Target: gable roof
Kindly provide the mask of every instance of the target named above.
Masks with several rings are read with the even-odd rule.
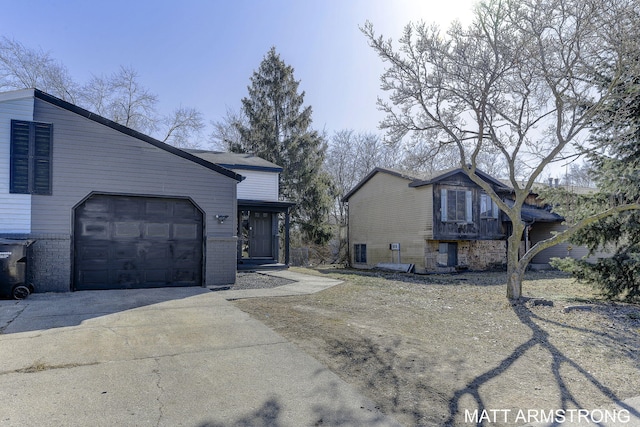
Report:
[[[262,158],[249,153],[239,153],[212,151],[197,149],[184,149],[189,153],[201,158],[229,169],[253,170],[279,173],[282,172],[283,168]]]
[[[374,176],[379,173],[383,173],[398,177],[410,181],[415,181],[419,179],[414,176],[411,176],[403,172],[391,169],[379,167],[376,167],[355,186],[344,196],[343,195],[342,201],[345,202],[363,186]]]
[[[127,127],[68,102],[51,95],[38,89],[33,88],[7,93],[5,97],[0,97],[0,101],[13,97],[23,97],[28,94],[36,98],[101,124],[122,133],[147,143],[172,154],[185,159],[226,176],[234,179],[239,182],[243,180],[243,176],[217,164],[213,163],[165,143]]]
[[[417,177],[404,172],[386,168],[376,167],[341,199],[345,202],[374,176],[378,173],[384,173],[411,181],[408,184],[409,187],[419,187],[436,183],[451,176],[461,173],[467,175],[462,168],[453,168],[435,172],[426,177]],[[479,170],[475,170],[477,175],[484,180],[504,190],[509,190],[510,188],[500,181]]]
[[[466,176],[468,176],[466,172],[462,168],[458,167],[436,172],[430,177],[426,179],[422,180],[417,180],[411,183],[409,187],[418,187],[433,184],[452,176],[460,173]],[[480,170],[476,169],[476,173],[479,177],[485,181],[498,187],[506,190],[511,188],[506,186],[503,182],[485,173]]]

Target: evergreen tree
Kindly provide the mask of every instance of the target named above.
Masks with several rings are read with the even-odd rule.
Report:
[[[298,93],[299,82],[294,79],[294,69],[283,61],[272,46],[251,78],[251,84],[248,88],[248,96],[242,99],[242,109],[246,117],[246,123],[236,123],[241,138],[240,143],[230,148],[237,152],[249,152],[283,167],[280,179],[280,195],[285,199],[296,203],[291,214],[293,226],[299,229],[306,240],[319,244],[326,243],[330,237],[330,229],[327,223],[327,216],[330,206],[329,188],[331,179],[322,170],[326,149],[326,143],[321,135],[311,128],[311,106],[304,106],[304,92]]]
[[[581,201],[581,208],[631,202],[640,200],[640,71],[637,67],[640,63],[637,52],[629,52],[633,57],[622,76],[615,85],[615,95],[594,121],[594,130],[592,141],[599,149],[587,154],[593,167],[593,173],[599,188],[599,193]],[[597,285],[608,298],[620,297],[630,299],[640,298],[640,211],[627,211],[601,220],[581,230],[571,239],[575,243],[587,246],[593,251],[604,246],[615,247],[615,253],[609,258],[600,259],[595,263],[567,259],[555,261],[556,266],[573,274],[579,279]],[[601,75],[602,85],[613,84],[610,72]]]

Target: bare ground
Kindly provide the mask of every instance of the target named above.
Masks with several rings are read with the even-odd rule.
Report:
[[[339,269],[299,270],[309,274],[319,274],[346,281],[341,285],[309,296],[241,300],[234,302],[238,307],[265,323],[323,363],[378,404],[381,410],[408,426],[474,426],[466,416],[476,410],[494,411],[492,422],[478,425],[514,426],[514,416],[521,410],[561,410],[607,408],[613,403],[640,394],[640,306],[602,301],[592,289],[560,273],[541,272],[528,274],[522,290],[528,300],[524,305],[511,306],[506,299],[505,273],[474,273],[421,276],[361,272]]]

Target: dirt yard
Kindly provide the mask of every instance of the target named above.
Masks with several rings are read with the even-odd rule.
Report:
[[[577,409],[609,408],[614,401],[640,395],[640,305],[602,302],[590,288],[560,273],[529,273],[523,286],[523,294],[530,299],[523,305],[512,307],[506,299],[505,273],[474,273],[420,276],[360,272],[338,269],[298,270],[344,280],[343,284],[311,296],[239,300],[236,305],[272,328],[316,358],[379,405],[380,409],[407,426],[504,426],[523,425],[536,420],[538,411],[543,416],[553,410],[568,414]],[[523,412],[528,413],[526,421],[517,417]]]

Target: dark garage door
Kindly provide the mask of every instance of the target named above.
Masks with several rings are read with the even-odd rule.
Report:
[[[202,283],[203,220],[202,213],[189,200],[131,196],[93,195],[76,208],[74,230],[74,290],[140,288],[174,286],[196,286]]]

